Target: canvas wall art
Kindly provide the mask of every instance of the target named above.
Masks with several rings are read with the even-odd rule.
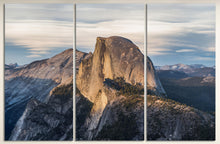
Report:
[[[73,140],[73,80],[73,51],[72,47],[73,43],[73,5],[69,4],[6,4],[5,7],[5,140],[19,141],[42,140]]]
[[[147,33],[148,35],[147,48],[148,57],[147,68],[147,140],[215,140],[215,4],[149,4],[147,10],[148,17]]]
[[[144,53],[144,5],[138,4],[77,4],[76,7],[76,140],[144,140]]]

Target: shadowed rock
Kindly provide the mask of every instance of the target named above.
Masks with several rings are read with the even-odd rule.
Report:
[[[47,102],[50,98],[53,91],[56,86],[60,86],[71,83],[72,79],[73,71],[73,49],[69,49],[51,58],[37,61],[35,61],[25,66],[14,69],[9,72],[6,70],[7,72],[5,76],[5,104],[6,132],[5,139],[9,138],[11,131],[14,127],[15,124],[19,118],[25,110],[26,105],[29,101],[29,100],[33,98],[38,100],[41,102]]]
[[[166,96],[166,94],[157,75],[156,71],[152,62],[148,56],[147,59],[147,87],[148,93],[153,93],[159,96]]]

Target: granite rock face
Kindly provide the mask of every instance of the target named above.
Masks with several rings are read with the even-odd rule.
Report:
[[[75,68],[77,73],[79,69],[79,66],[81,62],[83,59],[87,59],[91,57],[92,55],[91,51],[90,53],[88,53],[82,52],[78,50],[76,50],[75,53]]]
[[[79,89],[81,93],[91,101],[94,102],[96,96],[98,92],[103,86],[103,81],[107,78],[113,79],[119,77],[124,77],[125,81],[132,84],[136,84],[138,83],[142,85],[144,84],[144,57],[139,48],[135,45],[129,40],[121,37],[113,36],[114,37],[105,38],[99,37],[97,38],[95,50],[93,54],[89,59],[83,60],[80,64],[78,73],[76,79],[77,88]]]
[[[131,41],[125,38],[117,36],[113,36],[108,38],[98,37],[96,41],[96,46],[93,54],[88,58],[81,61],[76,78],[77,93],[76,94],[76,116],[78,120],[76,122],[77,129],[76,130],[76,135],[78,140],[143,140],[144,136],[144,99],[143,95],[144,91],[144,56],[136,45]],[[83,110],[87,110],[82,115]]]
[[[72,83],[73,68],[73,50],[69,49],[51,58],[43,60],[36,61],[22,67],[6,69],[5,82],[5,115],[6,135],[5,139],[9,138],[11,131],[15,126],[16,123],[21,116],[25,117],[28,106],[26,107],[27,103],[32,99],[36,99],[40,103],[44,103],[46,104],[52,95],[53,91],[58,87],[63,85],[67,85]]]
[[[152,62],[150,58],[148,56],[147,59],[147,87],[148,93],[153,93],[157,95],[159,95],[163,97],[166,96],[166,93],[164,89],[161,84],[159,77],[157,75],[156,71]]]
[[[55,88],[50,98],[47,103],[43,103],[35,99],[33,99],[29,101],[23,114],[18,121],[13,131],[9,140],[72,140],[73,132],[73,104],[72,106],[73,99],[72,101],[73,95],[73,86],[71,82],[70,84],[66,85],[59,86]]]

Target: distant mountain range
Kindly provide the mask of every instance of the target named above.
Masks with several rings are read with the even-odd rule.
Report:
[[[155,66],[155,69],[158,70],[177,70],[192,69],[201,68],[208,67],[202,64],[193,64],[189,65],[178,63],[180,64],[169,65],[159,66]],[[211,67],[214,68],[214,67],[215,66]]]
[[[205,65],[199,64],[186,65],[184,64],[174,64],[176,65],[171,65],[159,66],[155,66],[155,69],[158,71],[176,71],[183,72],[189,76],[197,76],[202,77],[211,76],[215,77],[215,66],[211,67],[206,67]]]
[[[204,65],[200,64],[188,65],[180,64],[177,64],[173,65],[169,65],[158,67],[157,68],[157,73],[166,92],[167,92],[168,98],[172,99],[185,104],[195,107],[201,110],[210,112],[211,111],[215,111],[215,68],[213,67],[205,67]],[[199,98],[199,103],[198,101]]]
[[[9,65],[5,64],[5,69],[9,69],[12,68],[10,69],[18,67],[18,64],[16,63],[12,64],[7,64]]]

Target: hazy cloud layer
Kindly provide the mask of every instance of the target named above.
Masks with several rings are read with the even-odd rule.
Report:
[[[72,48],[73,24],[73,4],[6,4],[5,9],[5,42],[20,47],[16,47],[15,52],[21,50],[26,51],[20,56],[24,56],[31,59],[32,58],[36,58],[45,57],[53,51],[59,49]]]
[[[144,5],[140,4],[77,4],[76,10],[77,22],[76,34],[77,36],[76,40],[77,44],[77,49],[87,52],[93,52],[95,45],[96,37],[100,36],[103,37],[116,36],[120,36],[125,37],[131,40],[143,51],[144,47]]]
[[[177,61],[183,63],[202,63],[209,64],[214,63],[215,39],[215,6],[212,4],[148,4],[148,41],[147,45],[148,47],[148,55],[154,59],[158,56],[165,56],[163,57],[157,57],[162,59],[160,63],[159,60],[155,60],[157,65],[161,65],[165,64],[166,60],[166,56],[175,59],[178,57],[184,57],[189,60],[184,60],[184,58],[178,58]],[[169,58],[166,64],[171,64]],[[192,57],[191,62],[188,58]],[[206,62],[211,61],[213,62]]]

